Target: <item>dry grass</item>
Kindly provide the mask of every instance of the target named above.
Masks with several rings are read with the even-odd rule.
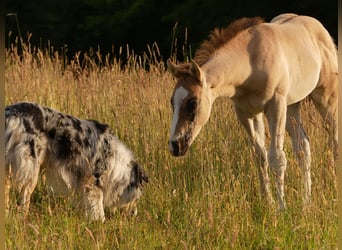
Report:
[[[6,245],[8,249],[211,249],[332,249],[337,248],[337,190],[335,168],[332,164],[325,133],[319,117],[309,102],[304,105],[304,123],[311,139],[313,160],[313,203],[311,208],[304,210],[301,203],[300,174],[287,139],[286,148],[289,158],[289,165],[286,177],[286,198],[289,209],[280,215],[264,206],[260,197],[257,173],[247,142],[245,133],[237,122],[228,99],[220,99],[214,106],[210,120],[203,130],[187,156],[182,158],[171,158],[167,148],[167,140],[171,118],[170,99],[174,81],[165,70],[163,62],[157,61],[157,46],[142,57],[131,55],[127,66],[121,69],[118,62],[105,60],[100,68],[90,57],[81,62],[77,54],[64,70],[63,59],[55,52],[50,58],[46,52],[31,49],[28,44],[21,57],[17,54],[15,46],[6,51],[6,104],[22,101],[33,101],[79,117],[96,119],[109,124],[117,135],[131,148],[149,173],[150,181],[139,204],[139,215],[134,219],[118,213],[113,215],[103,224],[87,222],[64,201],[53,201],[47,196],[43,186],[39,186],[32,198],[32,206],[29,216],[25,221],[13,208],[6,220]],[[13,192],[11,202],[15,208],[15,196]],[[144,69],[146,62],[150,66],[149,71]]]

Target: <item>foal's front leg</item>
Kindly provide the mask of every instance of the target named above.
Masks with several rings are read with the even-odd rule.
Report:
[[[246,130],[250,139],[252,145],[253,151],[256,157],[256,164],[258,168],[258,172],[261,188],[261,196],[266,198],[269,203],[272,204],[274,203],[270,188],[270,181],[268,173],[268,167],[269,167],[268,163],[267,152],[265,148],[265,129],[263,119],[263,114],[261,113],[251,117],[250,115],[242,111],[236,106],[236,113],[239,120]]]
[[[270,145],[269,158],[269,163],[271,169],[275,175],[276,181],[277,194],[279,202],[279,209],[284,211],[285,207],[284,194],[284,178],[287,165],[286,155],[283,149],[285,132],[286,120],[287,105],[285,97],[277,93],[276,92],[274,96],[269,102],[266,111],[266,116],[268,120],[271,139]]]

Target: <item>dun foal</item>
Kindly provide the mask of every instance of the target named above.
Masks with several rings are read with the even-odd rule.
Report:
[[[311,193],[311,178],[310,169],[311,157],[309,141],[301,122],[300,113],[300,102],[309,97],[323,118],[329,133],[329,139],[337,158],[337,91],[338,73],[337,52],[335,44],[327,31],[319,21],[311,17],[292,14],[283,14],[274,18],[270,23],[265,23],[261,18],[245,18],[235,21],[225,29],[215,29],[208,38],[196,52],[194,59],[189,63],[177,65],[168,60],[168,68],[177,80],[171,101],[173,109],[173,116],[169,141],[169,150],[173,156],[183,156],[200,131],[203,125],[208,121],[213,103],[217,97],[226,96],[233,100],[237,117],[247,132],[257,159],[259,176],[263,195],[266,195],[269,201],[273,203],[268,172],[269,167],[275,174],[278,200],[280,209],[285,209],[284,192],[284,176],[287,165],[286,157],[283,149],[285,130],[289,133],[302,171],[304,186],[304,203],[309,204]],[[265,149],[265,129],[263,119],[264,114],[268,122],[271,139],[269,151]]]

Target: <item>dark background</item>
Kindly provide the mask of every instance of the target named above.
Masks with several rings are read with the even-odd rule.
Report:
[[[83,52],[88,51],[92,48],[96,50],[100,47],[101,53],[118,53],[119,47],[128,45],[137,55],[147,50],[147,45],[152,45],[155,41],[159,48],[162,58],[166,59],[177,49],[179,58],[181,61],[185,50],[187,55],[192,55],[200,42],[207,37],[210,31],[216,27],[224,27],[234,20],[243,17],[249,17],[260,16],[269,21],[278,14],[286,12],[291,12],[313,16],[320,20],[337,42],[338,15],[337,10],[338,2],[329,0],[325,1],[319,0],[237,0],[157,0],[33,0],[29,1],[17,0],[5,0],[5,41],[6,47],[15,42],[20,28],[23,40],[28,41],[28,34],[32,34],[30,40],[31,44],[41,48],[52,48],[58,51],[64,51],[70,57],[79,51]],[[175,47],[175,38],[177,38],[177,44]]]

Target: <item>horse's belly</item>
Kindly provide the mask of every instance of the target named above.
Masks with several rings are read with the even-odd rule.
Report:
[[[312,73],[306,77],[298,81],[294,81],[290,86],[290,87],[288,91],[287,100],[288,105],[298,102],[302,100],[308,96],[316,87],[318,82],[319,75],[318,71],[317,74],[312,74]]]
[[[287,97],[287,101],[288,105],[290,105],[292,104],[300,101],[307,97],[313,90],[315,86],[295,86],[289,93]]]

